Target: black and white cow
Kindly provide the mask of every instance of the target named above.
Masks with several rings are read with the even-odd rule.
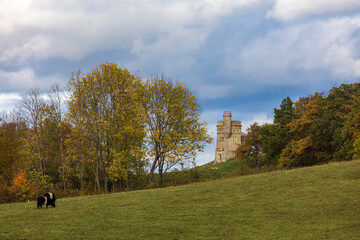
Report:
[[[42,208],[42,205],[46,205],[47,209],[50,204],[51,206],[55,207],[55,204],[56,198],[54,193],[52,193],[48,192],[50,193],[45,193],[43,197],[38,197],[37,202],[37,206],[38,208]]]

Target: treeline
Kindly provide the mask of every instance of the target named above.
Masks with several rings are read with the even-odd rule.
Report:
[[[202,151],[206,143],[210,143],[212,139],[207,133],[205,123],[200,122],[200,108],[193,93],[182,83],[175,82],[162,75],[155,75],[146,80],[141,79],[127,70],[112,63],[105,63],[86,73],[79,71],[72,74],[65,92],[55,83],[46,97],[37,89],[31,89],[23,95],[18,108],[0,119],[0,203],[33,199],[47,191],[54,191],[59,196],[139,189],[155,186],[161,186],[166,172],[178,165],[182,168],[193,161],[198,151]],[[156,181],[152,178],[156,173]]]
[[[258,169],[271,167],[276,168],[290,168],[308,166],[326,163],[333,161],[345,161],[355,159],[360,157],[360,83],[353,84],[343,84],[338,87],[333,87],[327,94],[321,93],[317,93],[304,97],[300,97],[298,101],[294,102],[288,97],[283,100],[279,109],[274,108],[274,119],[272,124],[266,124],[259,126],[256,122],[250,126],[247,133],[244,137],[245,144],[238,147],[237,156],[240,161],[243,168],[258,168]]]

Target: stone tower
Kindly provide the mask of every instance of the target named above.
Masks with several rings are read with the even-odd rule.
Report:
[[[230,159],[235,157],[235,152],[237,148],[241,143],[241,135],[242,137],[241,128],[241,121],[231,121],[231,116],[232,118],[231,112],[223,112],[223,121],[217,121],[217,136],[216,147],[215,158],[214,163],[224,162]]]

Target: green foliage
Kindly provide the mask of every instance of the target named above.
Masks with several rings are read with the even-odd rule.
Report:
[[[266,153],[264,160],[266,163],[266,165],[276,164],[280,157],[281,152],[289,142],[291,140],[290,129],[288,125],[293,121],[294,117],[294,109],[292,100],[288,97],[281,102],[280,109],[274,109],[274,124],[266,124],[261,127],[261,144],[263,153]]]
[[[254,166],[255,167],[260,168],[262,164],[261,161],[261,137],[262,139],[261,132],[261,127],[255,122],[254,124],[250,125],[250,126],[247,130],[247,134],[243,137],[244,141],[244,143],[240,145],[239,146],[236,152],[236,155],[240,162],[244,159],[246,159],[249,163],[249,164]]]
[[[354,105],[351,99],[356,98],[359,94],[358,88],[357,84],[349,85],[344,84],[337,88],[333,88],[326,97],[324,94],[316,93],[305,98],[301,98],[295,104],[295,109],[296,117],[292,122],[287,125],[290,127],[290,132],[292,139],[288,145],[283,150],[279,162],[279,166],[294,167],[305,166],[329,162],[330,161],[351,160],[353,156],[353,146],[354,138],[350,132],[350,127],[353,123],[351,116],[356,113],[349,111]]]
[[[293,120],[294,116],[294,111],[293,104],[292,100],[288,97],[287,97],[285,98],[284,98],[280,106],[280,109],[278,109],[274,108],[274,124],[282,128],[284,128]]]
[[[360,146],[358,139],[360,135],[360,86],[357,82],[353,84],[342,84],[341,86],[332,88],[328,94],[320,93],[313,94],[306,97],[300,97],[294,104],[288,96],[283,100],[279,109],[274,108],[274,123],[261,126],[259,132],[259,139],[260,143],[257,143],[262,152],[261,161],[260,165],[267,166],[276,165],[289,168],[307,166],[326,163],[332,161],[344,161],[359,158]],[[241,156],[246,157],[246,166],[251,168],[256,166],[250,162],[259,160],[249,153],[255,148],[255,144],[250,141],[238,147],[238,157],[242,160]],[[259,168],[259,164],[255,167]]]

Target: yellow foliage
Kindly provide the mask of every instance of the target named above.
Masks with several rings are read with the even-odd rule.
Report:
[[[14,190],[16,191],[16,196],[21,200],[25,200],[28,196],[29,191],[30,191],[31,182],[28,178],[27,180],[27,175],[25,171],[21,169],[20,169],[16,176],[14,178],[12,182]]]

